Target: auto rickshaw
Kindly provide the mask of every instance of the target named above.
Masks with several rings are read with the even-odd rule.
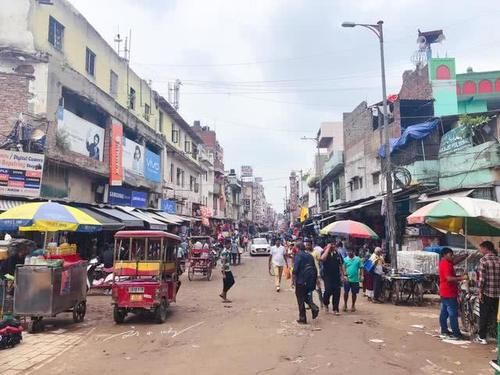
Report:
[[[112,288],[112,296],[114,308],[113,313],[114,319],[117,324],[123,323],[128,313],[152,312],[157,323],[163,323],[167,317],[167,310],[170,304],[176,301],[176,296],[180,283],[178,279],[179,273],[177,254],[180,237],[163,231],[120,231],[115,234],[114,259],[114,274]]]

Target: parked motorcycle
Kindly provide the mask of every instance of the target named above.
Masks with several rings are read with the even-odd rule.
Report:
[[[107,292],[111,290],[113,277],[113,268],[105,268],[103,263],[97,257],[90,260],[87,267],[87,290],[92,289],[103,289]]]

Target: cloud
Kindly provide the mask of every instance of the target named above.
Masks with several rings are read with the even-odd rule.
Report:
[[[381,1],[363,0],[285,0],[213,0],[209,2],[196,0],[141,0],[70,0],[108,41],[112,42],[119,28],[123,35],[132,29],[132,67],[146,79],[152,79],[154,87],[165,94],[168,81],[178,78],[182,80],[180,111],[188,121],[199,120],[215,128],[225,151],[225,166],[239,170],[240,165],[252,165],[256,174],[264,177],[267,197],[281,211],[284,194],[283,184],[287,183],[290,170],[309,169],[312,165],[314,145],[300,140],[301,136],[314,136],[321,121],[334,121],[342,118],[342,112],[352,110],[362,99],[371,102],[380,100],[380,65],[377,39],[368,30],[340,28],[341,21],[375,22],[380,18],[384,19],[388,93],[399,92],[403,70],[412,68],[410,57],[416,49],[417,29],[428,30],[443,28],[447,39],[442,45],[435,47],[434,54],[456,56],[458,72],[471,65],[477,70],[495,70],[500,64],[497,48],[500,38],[489,31],[497,29],[496,20],[500,13],[491,1],[483,0],[472,3],[464,0],[435,2],[430,0]]]

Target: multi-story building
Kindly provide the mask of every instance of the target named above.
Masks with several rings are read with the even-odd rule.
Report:
[[[46,2],[30,0],[12,2],[9,11],[0,13],[0,95],[2,102],[0,110],[0,130],[8,134],[20,112],[45,135],[46,142],[41,195],[46,198],[62,198],[82,202],[106,202],[115,204],[144,207],[157,205],[158,199],[175,198],[179,204],[180,212],[191,215],[203,202],[199,186],[203,170],[198,159],[198,145],[201,141],[177,112],[162,97],[152,90],[151,84],[139,76],[130,68],[127,56],[115,51],[68,1]]]

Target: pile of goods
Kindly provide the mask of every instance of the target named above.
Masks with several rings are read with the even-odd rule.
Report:
[[[4,349],[11,348],[15,346],[21,342],[22,338],[22,333],[23,329],[20,322],[15,319],[5,319],[0,321],[0,349]]]
[[[419,251],[402,251],[398,253],[398,267],[401,273],[402,269],[403,270],[409,273],[415,272],[416,271],[425,274],[438,274],[439,254],[433,252]]]

